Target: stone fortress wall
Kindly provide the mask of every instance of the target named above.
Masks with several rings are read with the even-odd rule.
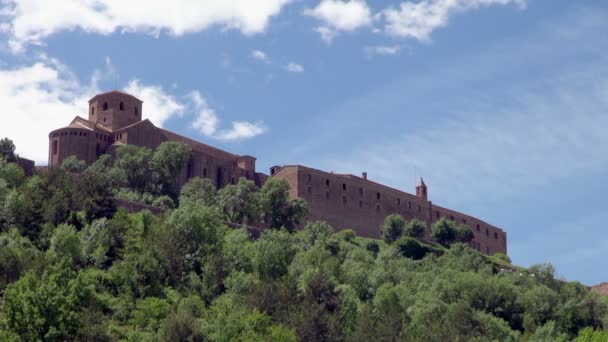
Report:
[[[271,167],[271,177],[285,179],[290,185],[291,198],[301,197],[307,201],[309,208],[308,220],[325,220],[337,229],[352,229],[361,237],[380,238],[380,227],[385,217],[397,212],[407,220],[416,218],[428,224],[425,239],[430,239],[430,225],[442,217],[471,226],[475,236],[470,246],[484,253],[490,254],[507,251],[506,233],[502,230],[476,218],[434,204],[427,199],[427,187],[422,181],[416,189],[416,195],[411,194],[370,181],[365,173],[360,177],[352,175],[330,173],[299,165]],[[120,146],[127,144],[150,148],[155,148],[165,141],[179,141],[192,147],[191,159],[178,178],[179,185],[185,184],[188,179],[195,177],[209,178],[220,188],[228,184],[234,184],[242,177],[252,180],[261,187],[269,176],[256,171],[255,158],[248,155],[236,155],[154,126],[149,120],[142,120],[142,102],[131,95],[116,91],[97,95],[89,101],[88,120],[77,116],[68,126],[52,131],[49,135],[49,166],[58,166],[67,157],[73,155],[90,165],[103,154],[111,154]]]
[[[330,173],[299,165],[290,165],[281,167],[277,166],[271,168],[271,176],[287,180],[291,186],[290,197],[301,197],[307,201],[310,211],[307,220],[325,220],[337,229],[352,229],[360,236],[375,238],[380,238],[381,233],[380,228],[386,216],[397,213],[409,220],[416,218],[428,224],[424,239],[430,240],[430,225],[443,217],[456,222],[469,225],[473,231],[475,237],[470,246],[486,254],[492,254],[498,252],[507,253],[507,239],[506,234],[503,230],[471,216],[438,206],[427,200],[427,188],[422,180],[417,189],[418,196],[411,194],[368,180],[366,173],[360,177],[352,175]]]

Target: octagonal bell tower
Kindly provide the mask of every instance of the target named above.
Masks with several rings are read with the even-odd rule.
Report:
[[[129,94],[128,94],[116,90],[105,93],[99,94],[89,100],[89,121],[94,122],[113,131],[129,125],[133,124],[142,120],[142,101],[135,97]]]

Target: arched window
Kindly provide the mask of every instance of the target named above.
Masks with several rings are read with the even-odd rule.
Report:
[[[121,111],[124,110],[124,103],[122,102],[119,103],[119,108]]]
[[[108,109],[108,104],[109,103],[105,102],[103,104],[103,109],[104,111]]]

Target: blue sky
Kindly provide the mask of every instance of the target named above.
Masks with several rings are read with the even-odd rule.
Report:
[[[118,88],[127,90],[144,100],[144,115],[159,125],[235,153],[256,155],[261,171],[275,164],[303,164],[326,170],[359,174],[366,170],[372,179],[413,193],[416,176],[424,176],[432,202],[477,216],[508,231],[509,253],[516,264],[525,265],[551,261],[561,277],[591,285],[608,279],[599,261],[608,257],[607,202],[603,196],[608,190],[608,3],[604,1],[522,0],[297,1],[281,0],[232,1],[155,1],[153,6],[144,1],[81,1],[5,0],[0,3],[0,101],[2,105],[0,135],[13,138],[21,155],[46,163],[48,131],[65,125],[76,115],[86,115],[87,100],[97,92]]]

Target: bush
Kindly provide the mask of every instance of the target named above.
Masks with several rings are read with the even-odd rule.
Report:
[[[511,264],[511,258],[507,255],[503,253],[498,252],[493,255],[493,257],[497,259],[505,262]]]
[[[456,240],[457,236],[457,231],[455,225],[453,221],[446,220],[445,218],[442,218],[436,222],[432,226],[432,236],[433,240],[442,245],[447,247]]]
[[[387,243],[391,243],[399,239],[403,234],[405,225],[405,221],[400,214],[393,214],[386,217],[383,224],[381,228],[382,232],[382,237]]]
[[[404,237],[395,242],[395,245],[400,254],[405,257],[410,258],[415,260],[419,260],[425,257],[429,250],[424,246],[417,240],[410,237]]]
[[[420,239],[424,237],[424,235],[426,228],[426,224],[423,222],[417,219],[413,219],[408,222],[406,226],[405,225],[404,235],[416,239]]]
[[[346,230],[343,230],[338,233],[342,239],[346,241],[351,242],[355,239],[356,235],[356,234],[353,230],[349,229],[344,229]]]

